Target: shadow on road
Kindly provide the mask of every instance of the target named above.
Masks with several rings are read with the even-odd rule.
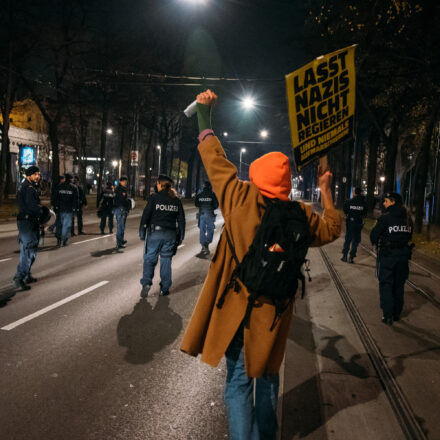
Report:
[[[363,383],[371,377],[367,366],[370,362],[366,353],[356,353],[356,350],[344,336],[325,326],[321,326],[295,316],[292,321],[289,338],[306,350],[331,360],[335,363],[336,374],[326,376],[327,387],[333,388],[341,385],[336,378],[341,375],[351,378],[348,386],[330,394],[332,398],[327,395],[324,403],[321,388],[322,376],[318,374],[312,376],[283,395],[283,431],[289,434],[288,438],[305,437],[318,430],[330,419],[339,412],[347,408],[375,400],[383,389],[379,386],[370,386],[370,382]],[[398,369],[392,369],[395,377],[400,376],[404,370],[404,365],[401,361]]]
[[[100,251],[93,252],[92,251],[90,255],[93,257],[100,257],[108,255],[116,254],[120,254],[124,252],[123,251],[115,247],[114,247]]]
[[[150,300],[142,299],[136,304],[131,314],[123,316],[120,320],[117,329],[118,342],[120,346],[127,348],[125,359],[128,363],[135,364],[144,364],[153,360],[155,353],[159,352],[165,347],[173,343],[180,333],[182,329],[182,318],[169,307],[170,301],[169,297],[159,297],[154,308],[150,302]]]
[[[5,307],[12,297],[15,296],[16,293],[16,289],[12,287],[8,288],[2,289],[0,291],[0,308]]]

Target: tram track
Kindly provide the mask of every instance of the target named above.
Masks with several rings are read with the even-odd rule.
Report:
[[[389,367],[380,349],[364,321],[358,309],[349,292],[344,285],[339,274],[323,248],[319,248],[320,253],[344,305],[361,340],[376,372],[404,435],[407,440],[428,440],[420,425],[418,419],[406,397]]]

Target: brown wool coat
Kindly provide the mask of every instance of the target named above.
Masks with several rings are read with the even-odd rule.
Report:
[[[243,285],[238,294],[232,290],[226,295],[223,307],[219,309],[216,304],[236,267],[223,230],[205,281],[180,347],[183,352],[195,356],[201,353],[203,362],[213,366],[218,365],[244,317],[247,305],[248,292]],[[217,137],[210,136],[200,143],[198,147],[208,176],[218,200],[225,223],[240,262],[253,240],[265,209],[264,199],[257,187],[251,182],[238,180],[236,167],[228,161]],[[284,355],[285,347],[292,314],[292,305],[287,309],[271,333],[270,328],[274,318],[274,306],[261,298],[251,312],[249,328],[245,328],[244,335],[245,367],[249,377],[259,377],[266,373],[271,374],[278,372]],[[340,234],[340,217],[335,209],[325,209],[322,217],[315,213],[311,206],[301,203],[308,218],[311,232],[315,237],[312,246],[319,246],[334,241]]]

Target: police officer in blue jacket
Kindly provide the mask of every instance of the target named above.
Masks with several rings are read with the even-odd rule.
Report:
[[[388,325],[392,325],[393,321],[398,321],[404,304],[404,286],[409,274],[409,260],[411,256],[411,247],[408,242],[412,239],[413,223],[411,217],[403,205],[402,197],[397,193],[392,192],[385,194],[383,205],[385,208],[385,212],[382,216],[378,218],[377,222],[370,234],[370,239],[372,244],[378,246],[378,256],[377,256],[380,297],[380,303],[383,313],[382,322]]]
[[[141,297],[146,298],[151,287],[154,274],[154,270],[160,255],[160,294],[164,296],[168,295],[172,282],[171,260],[176,251],[177,247],[183,241],[185,232],[185,216],[182,204],[175,191],[172,187],[174,181],[166,175],[159,175],[157,183],[157,192],[151,196],[143,212],[139,233],[141,240],[145,240],[143,268],[143,276],[140,281],[142,286]]]
[[[38,247],[40,228],[39,220],[42,213],[42,208],[38,188],[38,183],[40,179],[39,167],[31,166],[25,170],[26,177],[17,193],[17,201],[19,209],[19,213],[17,217],[17,225],[19,234],[20,254],[20,258],[16,273],[13,279],[14,287],[24,290],[29,290],[31,287],[27,284],[38,281],[31,276],[31,267],[35,260]]]
[[[199,208],[198,219],[198,223],[200,231],[200,243],[202,247],[201,252],[196,256],[201,257],[209,255],[209,245],[212,241],[215,227],[215,215],[214,211],[219,207],[218,201],[214,193],[213,193],[211,184],[209,181],[205,181],[203,190],[195,197],[195,206]]]
[[[113,232],[113,219],[114,215],[113,211],[114,207],[115,192],[114,192],[112,183],[108,182],[104,191],[100,195],[98,199],[98,205],[100,204],[98,211],[100,219],[101,217],[100,226],[101,234],[105,233],[106,220],[108,219],[108,223],[109,233],[112,234]]]
[[[116,238],[116,242],[117,248],[125,248],[127,242],[124,238],[125,229],[126,221],[128,214],[131,208],[131,202],[128,197],[128,187],[127,189],[128,180],[126,176],[121,176],[119,183],[115,190],[114,207],[114,213],[116,217],[117,229]]]
[[[78,176],[75,176],[73,180],[73,184],[77,189],[77,195],[78,205],[73,217],[72,222],[72,228],[71,232],[73,237],[75,234],[74,232],[75,216],[77,220],[78,230],[78,235],[84,235],[83,228],[83,207],[87,208],[88,205],[86,196],[84,191],[80,184]]]
[[[70,237],[72,228],[73,216],[76,212],[78,208],[78,192],[76,187],[72,182],[72,175],[68,174],[65,174],[65,181],[57,186],[54,196],[54,206],[58,215],[60,215],[60,221],[57,225],[57,229],[56,233],[57,239],[57,246],[67,246],[68,240]]]
[[[367,206],[366,201],[362,193],[362,188],[355,188],[355,196],[345,202],[343,210],[346,215],[346,231],[345,240],[342,252],[343,254],[341,260],[347,263],[347,256],[350,251],[349,262],[353,264],[356,256],[357,248],[361,241],[361,233],[364,223],[363,219],[367,216]],[[351,250],[349,249],[351,244]]]

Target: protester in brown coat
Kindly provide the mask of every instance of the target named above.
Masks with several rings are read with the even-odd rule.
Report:
[[[250,316],[249,326],[245,328],[242,323],[247,307],[249,293],[242,284],[239,292],[228,292],[222,309],[215,306],[231,277],[235,264],[223,230],[203,287],[181,345],[181,350],[188,354],[195,356],[201,353],[203,361],[216,367],[223,356],[234,344],[240,348],[231,358],[244,357],[245,371],[240,372],[250,384],[251,378],[269,379],[268,383],[272,394],[278,392],[278,373],[284,354],[292,312],[292,304],[287,308],[271,332],[270,330],[274,316],[274,306],[264,298],[260,297]],[[238,258],[242,260],[253,240],[265,210],[265,197],[287,200],[291,189],[289,158],[279,152],[269,153],[250,165],[250,181],[240,181],[237,176],[237,169],[226,157],[219,140],[213,134],[212,130],[203,129],[203,115],[199,115],[200,143],[198,148],[214,192],[217,197],[227,230]],[[237,380],[233,375],[233,365],[228,363],[228,373],[226,397],[232,439],[273,438],[271,433],[276,432],[276,402],[268,412],[265,407],[260,409],[260,413],[271,413],[268,422],[262,415],[258,421],[259,407],[255,408],[257,420],[247,407],[249,403],[249,395],[237,398],[237,388],[228,399],[228,385]],[[318,182],[324,206],[323,217],[319,216],[309,205],[301,203],[309,222],[310,232],[314,239],[312,246],[320,246],[335,240],[340,235],[340,216],[334,208],[330,189],[332,174],[328,171],[319,176]],[[217,97],[208,91],[198,95],[199,113],[205,111],[207,106],[211,106]],[[263,425],[267,425],[270,432],[265,438]],[[260,436],[254,433],[260,430]]]

